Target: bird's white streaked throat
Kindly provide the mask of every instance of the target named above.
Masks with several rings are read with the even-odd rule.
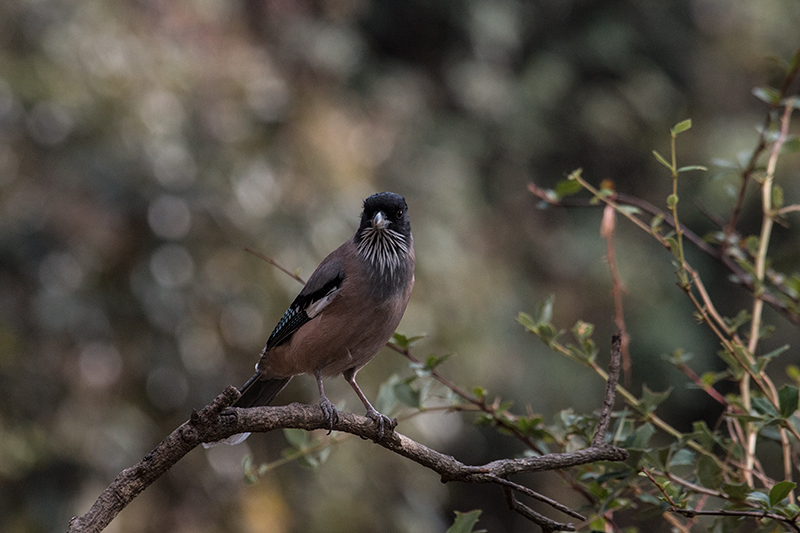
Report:
[[[400,266],[402,260],[409,254],[409,244],[406,237],[400,233],[389,228],[390,220],[380,211],[373,216],[370,224],[362,231],[360,240],[358,244],[358,251],[361,256],[376,267],[383,274],[392,275]]]

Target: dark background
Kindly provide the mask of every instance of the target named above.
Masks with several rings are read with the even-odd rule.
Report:
[[[70,516],[84,513],[105,486],[227,385],[246,381],[272,327],[300,288],[296,282],[242,250],[249,245],[307,276],[322,258],[355,231],[362,198],[382,189],[402,193],[409,203],[417,253],[417,285],[400,332],[428,336],[415,347],[419,356],[454,354],[441,370],[467,389],[477,386],[549,418],[564,408],[586,413],[599,406],[603,382],[588,371],[550,352],[515,323],[516,314],[555,294],[555,322],[567,329],[579,318],[596,324],[596,341],[605,348],[615,327],[598,210],[540,210],[525,184],[552,186],[579,166],[592,184],[611,178],[618,189],[663,207],[672,183],[650,152],[669,153],[669,127],[690,116],[695,126],[678,139],[679,163],[712,166],[715,158],[734,160],[753,149],[766,109],[750,90],[780,79],[774,56],[787,60],[799,45],[800,5],[796,1],[446,1],[86,1],[9,0],[0,3],[0,531],[18,532],[63,531]],[[278,433],[252,436],[244,445],[194,451],[124,510],[107,531],[250,532],[445,531],[457,510],[485,509],[479,525],[495,533],[531,527],[505,509],[501,492],[492,487],[441,484],[435,474],[356,438],[338,444],[323,467],[311,470],[292,462],[245,486],[240,460],[252,452],[257,462],[278,460],[287,443]],[[719,410],[661,358],[679,348],[692,352],[697,373],[722,368],[714,339],[692,319],[690,304],[676,286],[669,255],[636,228],[621,221],[616,235],[633,361],[633,391],[675,389],[658,414],[685,431],[699,418],[715,423]],[[479,463],[524,452],[515,440],[472,426],[472,415],[432,413],[403,422],[400,431],[466,462]],[[702,234],[716,227],[699,209],[726,218],[738,181],[713,171],[685,175],[680,184],[682,219]],[[688,257],[700,270],[721,312],[733,315],[750,301],[715,264],[693,252]],[[405,359],[385,349],[358,377],[370,398],[392,374],[410,376]],[[776,227],[771,249],[775,265],[791,274],[800,262],[797,229]],[[776,176],[790,204],[800,199],[797,159],[786,155]],[[798,331],[768,311],[778,331],[762,348],[794,342],[783,363],[797,362]],[[571,505],[583,504],[555,475],[522,480]],[[316,402],[313,379],[301,376],[278,400]],[[362,407],[342,379],[327,383],[330,399],[360,413]],[[750,194],[740,229],[746,235],[758,232],[759,198]]]

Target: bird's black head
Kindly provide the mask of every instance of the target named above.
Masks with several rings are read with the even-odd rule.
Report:
[[[413,275],[413,242],[407,204],[402,196],[389,192],[373,194],[365,200],[359,228],[354,236],[354,240],[360,255],[371,268],[370,276],[376,284],[381,294],[401,288]]]
[[[407,205],[404,198],[396,193],[388,192],[372,194],[364,202],[359,233],[368,228],[379,230],[389,229],[399,233],[407,239],[411,232]]]

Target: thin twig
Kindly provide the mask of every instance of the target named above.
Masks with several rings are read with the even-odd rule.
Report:
[[[768,512],[764,510],[727,510],[723,509],[715,510],[688,509],[680,507],[670,496],[647,469],[639,470],[656,486],[670,506],[667,510],[674,513],[680,514],[688,518],[693,518],[697,516],[732,516],[747,517],[757,519],[762,519],[767,518],[778,521],[795,531],[800,531],[800,527],[797,523],[797,516],[789,518],[775,513]],[[720,497],[724,497],[724,495],[710,494],[703,492],[709,495]],[[688,486],[688,482],[681,480],[685,484]],[[670,478],[677,481],[679,478]],[[693,486],[693,490],[697,490]]]
[[[615,398],[619,376],[621,363],[621,334],[619,331],[613,335],[607,382],[606,385],[603,404],[598,423],[596,432],[592,440],[592,446],[601,446],[605,444],[605,437],[607,429],[609,425]]]
[[[280,270],[297,281],[302,284],[306,284],[306,281],[296,273],[292,272],[280,265],[277,261],[272,258],[265,255],[250,247],[245,247],[245,251],[246,251],[259,258],[267,262],[276,268]]]
[[[615,322],[620,333],[621,339],[622,368],[625,385],[630,387],[631,379],[631,362],[629,350],[630,338],[626,327],[622,294],[625,288],[620,276],[615,250],[614,239],[614,234],[616,226],[616,215],[614,210],[611,206],[605,205],[601,225],[601,235],[606,241],[606,255],[612,282],[612,293],[615,311]]]

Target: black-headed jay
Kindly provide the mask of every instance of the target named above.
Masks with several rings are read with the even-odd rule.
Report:
[[[355,391],[367,410],[366,415],[378,424],[380,441],[386,425],[391,431],[396,423],[376,410],[356,383],[355,376],[389,340],[404,314],[414,283],[415,257],[407,204],[402,196],[388,191],[369,196],[364,202],[360,225],[354,235],[322,261],[280,320],[268,339],[256,367],[256,373],[241,389],[241,396],[234,407],[250,407],[269,404],[294,375],[306,373],[316,377],[320,395],[320,406],[332,425],[337,409],[325,396],[322,378],[342,374]],[[227,441],[233,443],[243,440],[244,436]]]

